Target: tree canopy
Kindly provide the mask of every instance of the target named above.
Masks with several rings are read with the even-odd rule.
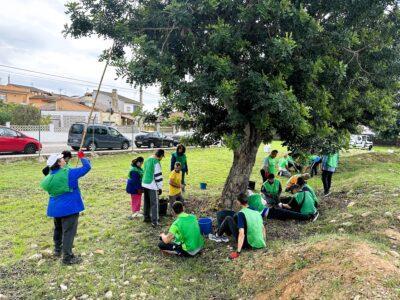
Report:
[[[65,33],[77,37],[95,35],[114,40],[111,62],[118,70],[118,75],[126,78],[127,82],[146,85],[159,83],[165,101],[171,108],[187,113],[194,120],[193,125],[198,134],[218,139],[223,135],[228,136],[234,151],[234,164],[227,182],[236,182],[231,189],[243,190],[255,160],[255,155],[261,142],[269,142],[276,133],[291,149],[300,150],[332,151],[345,145],[348,134],[361,124],[379,128],[394,121],[393,102],[398,88],[399,64],[399,12],[397,0],[333,0],[329,1],[311,0],[261,0],[257,1],[227,0],[166,0],[162,1],[150,0],[133,1],[123,0],[71,1],[66,8],[72,22],[65,28]],[[243,175],[239,181],[239,167]]]

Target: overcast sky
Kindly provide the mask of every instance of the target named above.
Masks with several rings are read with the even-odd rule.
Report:
[[[68,1],[60,0],[0,0],[0,65],[4,65],[70,77],[95,83],[99,81],[104,67],[104,62],[97,62],[102,50],[110,47],[112,41],[106,41],[95,37],[76,40],[69,37],[64,39],[62,32],[64,24],[68,22],[68,18],[64,13],[65,9],[64,4]],[[59,93],[60,88],[62,94],[70,95],[82,95],[87,91],[92,91],[96,85],[79,82],[72,83],[68,80],[59,79],[0,66],[0,84],[6,84],[9,75],[12,83],[32,86]],[[112,68],[108,68],[104,82],[105,86],[102,90],[111,91],[112,87],[119,88],[119,94],[139,100],[138,90],[125,83],[122,79],[115,80],[115,73]],[[160,98],[158,87],[152,87],[144,90],[143,97],[146,109],[151,110],[157,105]]]

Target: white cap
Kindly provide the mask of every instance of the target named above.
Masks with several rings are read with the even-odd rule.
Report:
[[[48,157],[46,165],[50,167],[52,166],[58,161],[56,160],[63,158],[63,155],[61,154],[52,154]]]

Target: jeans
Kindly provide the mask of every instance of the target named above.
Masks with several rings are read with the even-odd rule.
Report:
[[[263,183],[267,180],[267,176],[268,174],[263,168],[262,170],[261,168],[260,173],[262,177],[262,183]]]
[[[62,252],[64,260],[69,260],[74,256],[72,251],[74,239],[77,231],[79,213],[67,216],[54,218],[54,232],[53,237],[55,248],[55,252]]]
[[[144,217],[145,221],[149,221],[150,219],[153,224],[157,224],[158,223],[159,215],[159,206],[158,191],[145,188],[144,189],[144,208],[143,206],[144,213]]]
[[[267,214],[267,219],[287,220],[289,219],[300,220],[309,220],[314,216],[308,214],[306,215],[301,213],[286,209],[280,208],[270,208],[268,215]]]
[[[329,193],[331,186],[331,184],[333,172],[327,171],[328,170],[323,170],[322,173],[322,180],[325,194]]]

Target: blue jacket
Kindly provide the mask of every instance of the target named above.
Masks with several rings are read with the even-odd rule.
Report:
[[[68,182],[69,186],[72,191],[63,194],[55,197],[50,197],[47,210],[47,216],[52,217],[65,217],[74,214],[78,213],[84,210],[84,206],[82,197],[79,189],[78,182],[79,178],[84,176],[90,171],[91,167],[90,163],[88,159],[82,158],[81,161],[83,166],[79,168],[73,168],[69,169],[68,178]],[[56,173],[60,170],[52,171],[52,175]]]
[[[142,189],[142,186],[140,176],[137,171],[132,170],[131,172],[130,170],[130,178],[128,178],[126,188],[126,192],[130,194],[139,194],[138,191]]]

